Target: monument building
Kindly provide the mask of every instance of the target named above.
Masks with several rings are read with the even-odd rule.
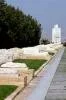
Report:
[[[60,45],[61,41],[61,28],[57,25],[59,24],[55,25],[54,26],[52,29],[52,43],[59,43]]]

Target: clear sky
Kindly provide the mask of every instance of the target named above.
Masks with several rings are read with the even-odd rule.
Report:
[[[41,23],[43,30],[43,36],[45,36],[51,39],[51,30],[54,24],[59,24],[60,28],[61,26],[62,32],[62,39],[65,40],[66,40],[66,0],[6,0],[8,4],[9,4],[16,7],[17,9],[17,6],[20,10],[24,11],[25,14],[29,14],[35,18]]]

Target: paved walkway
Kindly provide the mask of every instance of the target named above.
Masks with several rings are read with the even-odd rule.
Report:
[[[25,90],[18,95],[14,100],[44,100],[44,99],[46,95],[51,82],[54,75],[58,66],[64,51],[64,49],[63,49],[59,50],[59,51],[55,56],[54,58],[53,56],[53,58],[45,67],[37,76],[38,77],[35,77],[31,83],[27,86]]]
[[[50,86],[47,93],[45,100],[66,100],[66,48],[65,50],[61,60],[56,72],[54,76]]]

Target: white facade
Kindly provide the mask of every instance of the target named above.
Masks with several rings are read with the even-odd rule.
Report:
[[[61,27],[60,29],[58,25],[54,25],[54,27],[52,29],[52,43],[61,43]]]

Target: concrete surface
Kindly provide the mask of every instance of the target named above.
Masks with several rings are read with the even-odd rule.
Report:
[[[61,60],[56,72],[50,86],[48,90],[47,94],[45,98],[45,100],[66,100],[66,48],[65,50]]]
[[[25,91],[23,91],[18,95],[17,96],[14,100],[44,100],[47,93],[47,91],[49,87],[53,77],[55,73],[60,61],[64,51],[64,47],[62,50],[61,48],[58,52],[53,58],[45,67],[38,75],[38,76],[34,78],[34,80],[23,90]]]

